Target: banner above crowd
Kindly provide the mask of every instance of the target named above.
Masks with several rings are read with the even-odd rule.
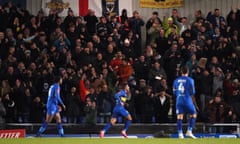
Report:
[[[151,8],[169,8],[180,7],[184,6],[184,0],[140,0],[140,7]]]
[[[119,15],[119,14],[122,10],[123,9],[127,9],[128,13],[132,12],[132,0],[42,0],[42,8],[46,15],[48,15],[50,10],[55,10],[58,12],[59,16],[66,16],[69,9],[70,7],[76,16],[83,16],[87,14],[89,8],[95,11],[96,16],[100,17],[101,16],[104,14],[109,13],[113,15]]]

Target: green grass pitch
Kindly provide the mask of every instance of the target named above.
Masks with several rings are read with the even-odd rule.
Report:
[[[0,139],[0,144],[240,144],[240,140],[239,138],[235,139],[233,138],[208,138],[190,139],[186,139],[166,138],[159,138],[139,139],[133,139],[113,138],[106,138],[102,139],[96,138],[23,138],[21,139]]]

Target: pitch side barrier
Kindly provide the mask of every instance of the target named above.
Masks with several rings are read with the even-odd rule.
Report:
[[[177,132],[175,123],[165,123],[161,124],[153,123],[132,123],[128,131],[128,134],[150,134],[157,137],[173,137],[170,135],[176,134]],[[95,125],[87,125],[80,123],[81,124],[63,123],[65,134],[86,134],[90,137],[99,133],[103,126],[104,128],[105,123],[99,123]],[[230,127],[235,130],[234,134],[238,137],[240,137],[240,123],[212,123],[214,124],[206,123],[196,123],[195,127],[193,131],[196,133],[205,135],[208,134],[213,134],[207,130],[209,130],[209,128],[215,128],[213,127],[220,128],[218,127],[226,128]],[[6,126],[6,130],[13,129],[24,129],[26,130],[26,134],[35,134],[41,125],[41,123],[7,123]],[[120,123],[122,124],[117,124],[109,130],[108,134],[118,134],[121,130],[123,128],[124,124]],[[57,125],[54,123],[50,123],[48,128],[45,133],[48,134],[57,134]],[[188,125],[189,124],[185,123],[183,125],[183,129],[186,130]],[[232,134],[226,132],[222,134]]]
[[[214,127],[235,127],[236,129],[236,133],[240,135],[240,123],[214,123],[212,124],[204,124],[203,127],[204,125],[203,129],[206,129],[207,126]]]

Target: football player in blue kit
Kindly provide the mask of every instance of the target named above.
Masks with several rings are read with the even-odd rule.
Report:
[[[197,112],[196,109],[198,109],[194,95],[195,95],[195,89],[194,80],[190,77],[188,75],[189,71],[187,67],[186,66],[182,66],[180,70],[181,76],[175,79],[173,85],[173,92],[176,97],[176,109],[177,121],[178,137],[181,139],[185,138],[184,137],[182,127],[182,123],[184,116],[184,114],[189,114],[189,119],[188,128],[186,134],[186,136],[191,138],[196,139],[192,132],[193,127],[194,127],[197,116]]]
[[[127,84],[123,84],[122,89],[121,89],[114,95],[116,102],[116,104],[113,110],[112,116],[110,122],[106,124],[106,125],[100,132],[100,138],[103,138],[105,133],[107,132],[110,127],[116,123],[117,119],[120,116],[122,116],[127,119],[126,120],[123,130],[122,129],[121,133],[124,138],[127,138],[127,134],[126,132],[131,124],[132,118],[129,112],[125,109],[124,105],[126,104],[126,100],[130,98],[131,95],[129,86]]]
[[[48,97],[46,107],[47,110],[46,115],[46,120],[43,122],[36,135],[36,137],[40,137],[41,135],[46,129],[48,125],[52,120],[54,117],[56,121],[57,122],[59,135],[62,137],[64,136],[64,131],[61,122],[61,118],[59,108],[59,104],[65,110],[66,108],[60,96],[60,86],[62,83],[62,78],[60,76],[56,76],[54,82],[55,83],[51,85],[48,92]]]

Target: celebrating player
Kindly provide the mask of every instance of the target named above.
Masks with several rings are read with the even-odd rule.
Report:
[[[41,135],[46,129],[48,125],[52,120],[54,117],[58,125],[58,131],[60,136],[63,137],[64,135],[64,131],[61,122],[61,118],[59,110],[59,103],[63,108],[65,111],[65,107],[66,108],[60,96],[60,86],[62,83],[62,78],[60,76],[56,76],[55,79],[54,84],[50,86],[48,93],[48,98],[46,107],[47,109],[46,119],[45,121],[39,129],[36,136],[38,137],[42,136]]]
[[[173,85],[173,92],[176,97],[176,107],[177,121],[178,137],[181,139],[185,138],[184,137],[182,127],[182,123],[184,115],[185,114],[190,114],[190,116],[188,128],[186,134],[187,137],[191,137],[191,138],[195,139],[197,138],[193,135],[192,130],[194,126],[197,115],[197,113],[196,109],[197,107],[194,95],[195,93],[194,80],[188,76],[189,71],[187,67],[183,66],[180,71],[181,72],[181,76],[175,79]]]
[[[125,136],[123,137],[127,138],[127,136],[126,132],[130,125],[132,120],[132,118],[130,114],[125,108],[124,106],[126,101],[131,95],[129,87],[127,84],[123,84],[123,86],[121,90],[120,90],[115,94],[116,104],[113,110],[113,113],[110,122],[106,124],[106,125],[100,132],[100,138],[103,138],[105,133],[107,132],[110,127],[116,123],[117,119],[118,116],[122,116],[126,118],[127,120],[123,129],[121,132],[122,136]]]

